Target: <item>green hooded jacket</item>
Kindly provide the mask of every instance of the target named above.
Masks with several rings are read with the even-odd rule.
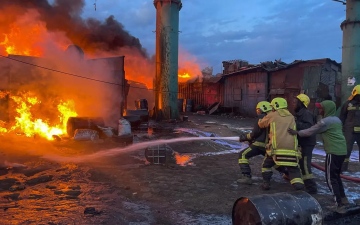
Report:
[[[311,135],[316,133],[321,135],[323,140],[324,148],[327,154],[342,155],[346,155],[347,151],[345,138],[342,131],[342,123],[340,119],[336,115],[336,106],[334,102],[329,100],[326,100],[320,103],[324,111],[324,115],[323,119],[313,126],[307,129],[299,131],[298,135],[303,137],[307,136],[311,136]]]

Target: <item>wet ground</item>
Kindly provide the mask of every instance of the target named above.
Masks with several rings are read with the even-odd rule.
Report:
[[[180,142],[167,145],[168,156],[163,164],[155,165],[146,161],[144,148],[82,163],[59,162],[46,160],[41,156],[48,154],[73,157],[80,156],[120,146],[112,140],[92,142],[73,142],[69,139],[58,142],[51,142],[21,137],[0,137],[0,163],[4,160],[10,163],[16,163],[12,169],[0,168],[0,224],[202,224],[231,224],[231,213],[234,202],[240,197],[249,197],[257,195],[293,191],[290,184],[275,173],[271,190],[265,192],[258,187],[261,183],[261,167],[262,157],[255,157],[251,161],[255,183],[251,186],[239,185],[235,182],[239,177],[239,170],[237,160],[239,150],[247,146],[242,143],[224,140]],[[236,136],[241,132],[250,130],[255,120],[238,117],[214,116],[190,114],[187,122],[157,124],[153,132],[140,131],[134,132],[134,142],[141,142],[159,139],[168,139],[180,137],[229,136]],[[313,196],[319,201],[325,214],[329,212],[329,207],[333,205],[333,200],[325,183],[324,172],[314,169],[320,192]],[[359,184],[344,180],[348,197],[353,203],[358,201],[360,192]],[[325,222],[324,224],[360,224],[360,217],[353,216],[343,219]],[[352,158],[350,176],[359,177],[360,170],[357,151]],[[313,160],[323,166],[324,157],[320,141]]]

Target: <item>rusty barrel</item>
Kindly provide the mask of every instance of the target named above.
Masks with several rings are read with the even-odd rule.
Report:
[[[232,215],[232,223],[235,225],[242,225],[246,224],[257,225],[321,225],[323,222],[323,214],[321,206],[316,199],[306,192],[300,191],[290,193],[283,193],[267,194],[249,197],[242,197],[236,200],[233,206]]]
[[[70,137],[73,137],[76,129],[92,129],[96,130],[98,129],[97,126],[105,126],[105,124],[103,118],[99,117],[69,117],[67,123],[67,132]]]

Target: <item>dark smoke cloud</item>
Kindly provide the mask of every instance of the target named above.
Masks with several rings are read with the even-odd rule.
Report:
[[[36,9],[40,14],[40,19],[47,24],[45,25],[49,31],[59,31],[64,32],[67,37],[75,44],[80,46],[87,53],[91,53],[101,51],[114,52],[123,47],[131,47],[139,50],[145,58],[147,55],[146,51],[142,46],[139,39],[133,36],[126,31],[121,23],[116,20],[113,16],[109,16],[104,22],[93,18],[85,19],[81,18],[81,14],[85,4],[84,0],[55,0],[54,4],[51,5],[47,0],[7,0],[0,3],[0,11],[11,10],[6,16],[0,16],[0,26],[4,27],[8,26],[17,19],[18,16],[23,14],[30,9]]]

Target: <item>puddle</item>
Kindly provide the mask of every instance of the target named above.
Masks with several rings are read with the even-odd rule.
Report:
[[[214,225],[220,225],[218,224],[225,225],[230,225],[232,224],[232,220],[230,216],[209,214],[210,215],[200,214],[196,215],[192,215],[188,212],[184,212],[186,213],[172,213],[171,216],[175,218],[176,218],[177,223],[175,224],[188,224],[199,225],[203,224]]]

